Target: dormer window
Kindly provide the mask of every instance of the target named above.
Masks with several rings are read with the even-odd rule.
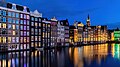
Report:
[[[16,10],[16,4],[12,4],[12,9]]]
[[[22,11],[27,12],[27,8],[28,7],[24,6],[24,10]]]

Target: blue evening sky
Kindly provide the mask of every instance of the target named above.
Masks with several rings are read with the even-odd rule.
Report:
[[[43,14],[43,17],[50,18],[52,18],[54,15],[57,19],[61,20],[59,19],[66,19],[66,18],[68,19],[70,24],[74,24],[73,23],[75,20],[83,22],[84,24],[86,23],[86,19],[88,14],[90,15],[91,23],[91,25],[108,25],[112,28],[120,27],[120,0],[7,0],[8,2],[12,2],[18,4],[24,5],[29,7],[32,11],[37,9],[37,10]]]

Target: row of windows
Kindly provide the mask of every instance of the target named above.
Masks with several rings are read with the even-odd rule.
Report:
[[[39,29],[36,29],[32,28],[31,30],[31,34],[34,35],[34,34],[37,35],[41,35],[41,29],[37,30]]]
[[[41,41],[41,36],[31,36],[31,41]]]
[[[31,47],[40,47],[41,46],[41,42],[38,43],[38,42],[33,43],[35,42],[31,42]]]
[[[29,30],[30,29],[29,26],[25,26],[21,25],[20,28],[22,30]]]
[[[20,24],[22,24],[27,25],[25,24],[29,25],[30,21],[29,23],[29,20],[20,20]]]
[[[25,31],[22,31],[20,32],[21,36],[29,36],[30,33]]]
[[[20,18],[29,19],[30,19],[30,16],[25,14],[20,14]]]
[[[39,18],[40,19],[32,17],[31,18],[32,21],[37,21],[41,22],[41,19]]]
[[[8,43],[19,43],[19,37],[8,37]]]
[[[34,27],[40,26],[41,28],[41,23],[33,22],[31,22],[31,26],[36,26]]]
[[[23,43],[29,43],[29,37],[20,37],[20,42]]]
[[[19,18],[19,13],[12,12],[8,12],[8,16],[13,17]]]

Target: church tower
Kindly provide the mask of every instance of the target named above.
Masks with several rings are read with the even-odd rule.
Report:
[[[90,20],[89,13],[87,18],[86,25],[89,26],[90,26]]]

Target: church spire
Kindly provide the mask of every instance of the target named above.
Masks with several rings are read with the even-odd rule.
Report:
[[[90,26],[90,18],[88,13],[87,22],[86,20],[87,24],[86,22],[87,26]]]

